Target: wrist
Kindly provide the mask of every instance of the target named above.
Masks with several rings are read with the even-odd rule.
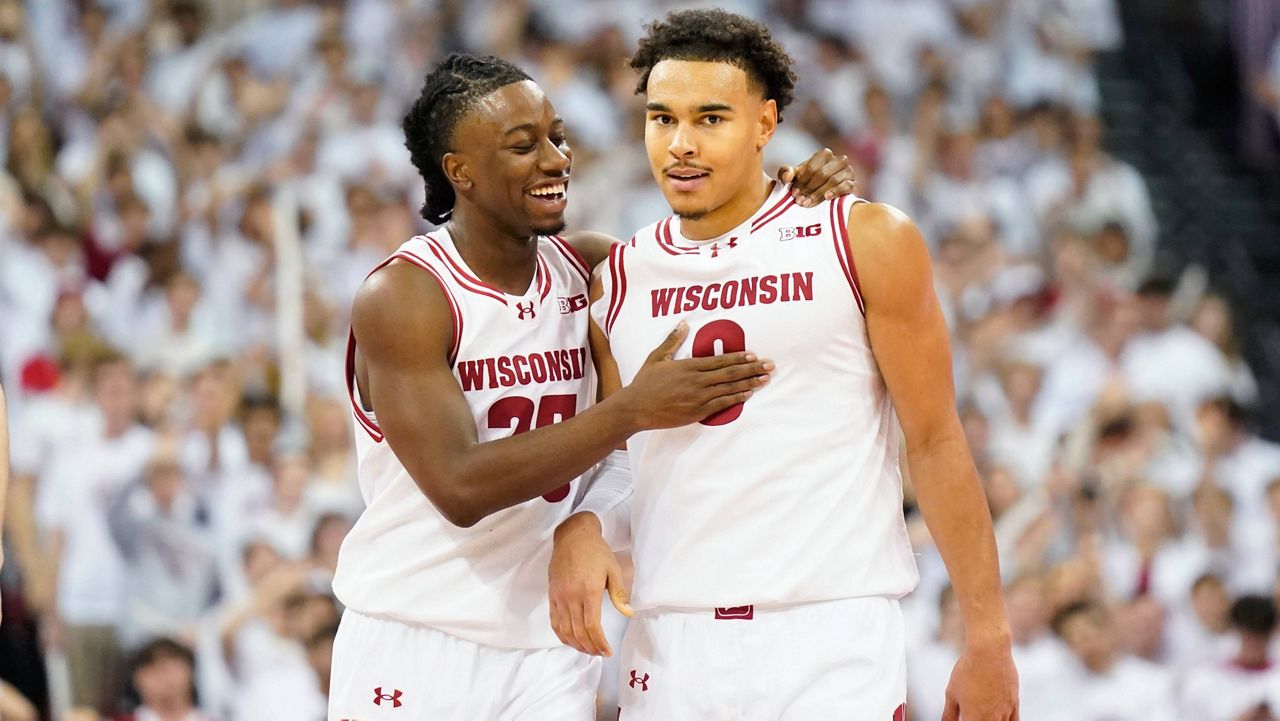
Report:
[[[971,632],[966,630],[964,641],[965,652],[988,653],[1000,652],[1005,653],[1010,652],[1012,643],[1012,633],[1006,622],[995,625],[974,630]]]
[[[559,525],[554,532],[554,539],[558,541],[566,537],[584,533],[591,535],[602,536],[603,532],[601,521],[595,513],[590,511],[580,511],[573,514]]]
[[[640,423],[639,415],[635,410],[631,401],[633,394],[629,387],[624,387],[599,403],[595,407],[609,414],[610,420],[610,427],[616,431],[618,444],[623,443],[633,435],[647,429]]]

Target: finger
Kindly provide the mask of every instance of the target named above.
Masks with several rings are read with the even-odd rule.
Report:
[[[792,182],[796,174],[796,170],[791,166],[783,166],[779,169],[777,177],[784,184],[788,184]]]
[[[600,655],[607,657],[613,655],[601,622],[602,614],[602,594],[595,594],[585,599],[583,610],[586,630],[593,646],[598,650]]]
[[[611,602],[616,610],[623,615],[629,618],[635,614],[629,603],[629,594],[623,581],[621,570],[616,564],[609,569],[606,581],[606,586]]]
[[[718,384],[707,388],[706,401],[720,396],[737,394],[757,391],[769,382],[768,376],[763,377],[755,377],[730,383]]]
[[[553,631],[561,643],[567,646],[572,646],[564,631],[565,627],[562,618],[562,608],[559,602],[552,598],[550,604],[550,620]]]
[[[841,195],[852,194],[856,185],[856,179],[852,169],[846,168],[835,175],[824,185],[813,193],[813,197],[819,202],[833,199]]]
[[[758,360],[755,354],[749,351],[744,351],[700,358],[681,359],[678,363],[685,364],[697,371],[712,371],[731,366],[754,363]]]
[[[827,147],[813,155],[798,169],[796,178],[792,185],[792,194],[799,197],[805,193],[823,168],[834,157],[834,153]]]
[[[857,180],[851,177],[840,182],[833,187],[824,191],[823,196],[824,200],[829,200],[846,195],[856,195],[857,191]]]
[[[704,372],[703,377],[707,382],[716,384],[736,381],[752,377],[771,374],[775,369],[775,365],[771,361],[765,360],[728,366]]]
[[[841,173],[849,169],[847,156],[836,156],[816,172],[806,188],[805,194],[800,197],[798,203],[806,207],[812,207],[823,200],[827,185],[836,177],[841,175]]]
[[[591,655],[598,655],[590,641],[590,637],[586,629],[582,603],[568,602],[568,608],[572,629],[573,647],[583,653]]]
[[[648,362],[654,362],[660,360],[669,360],[673,358],[676,351],[687,336],[688,332],[688,324],[685,320],[681,320],[668,336],[650,354],[648,358]]]
[[[705,417],[709,416],[729,408],[746,402],[752,395],[751,390],[739,393],[720,396],[704,403],[699,408],[699,412]]]

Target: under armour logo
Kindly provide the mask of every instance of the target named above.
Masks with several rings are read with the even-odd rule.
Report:
[[[536,316],[534,304],[531,300],[526,303],[517,303],[516,307],[518,311],[518,319],[523,320],[527,318],[535,318]]]
[[[711,257],[718,257],[719,250],[723,247],[731,249],[736,248],[738,239],[736,237],[732,237],[727,241],[723,245],[719,242],[714,243],[711,247],[712,252]]]
[[[641,691],[647,691],[647,682],[650,677],[646,672],[643,676],[639,676],[636,670],[630,670],[630,677],[629,686],[634,689],[639,684]]]
[[[821,233],[822,224],[812,224],[812,225],[796,227],[784,227],[778,229],[780,236],[779,241],[786,241],[798,238],[803,238],[816,236]]]
[[[394,689],[392,694],[385,694],[382,687],[378,687],[374,689],[375,696],[373,702],[376,705],[381,706],[383,701],[390,701],[394,708],[400,708],[404,703],[400,700],[403,694],[402,690]]]

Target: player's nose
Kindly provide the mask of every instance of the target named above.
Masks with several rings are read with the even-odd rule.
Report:
[[[671,140],[669,144],[669,153],[676,158],[687,158],[696,155],[696,145],[692,142],[691,132],[683,125],[679,125],[671,136]]]
[[[540,170],[548,175],[554,176],[567,174],[571,164],[572,152],[567,144],[559,146],[549,141],[543,144],[539,155],[538,164]]]

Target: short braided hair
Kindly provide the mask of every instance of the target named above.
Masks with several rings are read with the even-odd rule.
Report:
[[[442,156],[451,151],[455,128],[463,116],[482,98],[503,86],[531,79],[528,75],[513,64],[494,56],[478,56],[462,53],[452,53],[437,65],[426,77],[419,96],[404,117],[402,125],[411,159],[426,183],[426,201],[421,211],[422,217],[437,226],[450,219],[456,199],[454,190],[441,167]]]
[[[749,18],[719,9],[678,11],[670,13],[662,20],[655,21],[646,26],[646,33],[630,61],[630,66],[641,74],[635,92],[644,95],[652,68],[664,60],[702,61],[727,63],[745,71],[749,79],[761,87],[765,98],[774,100],[777,106],[778,122],[782,122],[782,112],[794,99],[795,74],[791,67],[793,60],[772,36],[765,25]]]

